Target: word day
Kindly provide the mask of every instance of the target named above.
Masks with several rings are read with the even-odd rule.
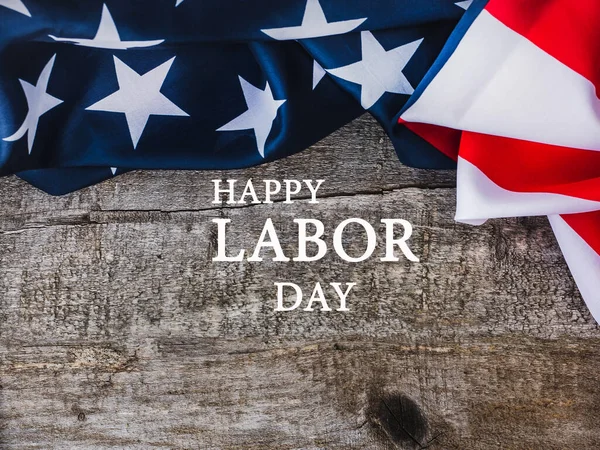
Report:
[[[294,283],[284,282],[286,283],[275,283],[277,290],[277,305],[276,312],[282,312],[293,311],[302,305],[303,299],[303,292],[301,287]],[[303,311],[311,312],[315,310],[314,305],[319,302],[321,311],[329,312],[332,311],[324,292],[324,289],[318,281]],[[357,283],[328,283],[333,290],[339,306],[336,311],[341,312],[345,312],[349,311],[347,304],[347,298],[350,292]],[[295,299],[291,306],[286,306],[286,300],[291,301],[291,299]],[[285,296],[286,289],[294,292],[288,297]],[[343,290],[342,285],[346,285]]]

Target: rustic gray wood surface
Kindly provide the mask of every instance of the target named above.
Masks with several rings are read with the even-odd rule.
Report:
[[[600,331],[583,304],[545,218],[498,220],[477,228],[454,223],[454,174],[402,168],[382,130],[366,116],[300,155],[255,169],[232,172],[159,172],[130,174],[65,197],[51,198],[13,177],[0,179],[0,449],[20,449],[595,449],[600,448]],[[230,247],[247,246],[256,240],[266,218],[272,217],[286,252],[296,249],[295,217],[317,217],[326,223],[328,239],[337,223],[357,215],[375,224],[382,218],[406,218],[416,226],[411,246],[422,262],[381,263],[377,258],[351,265],[331,254],[318,263],[213,263],[215,228],[209,220],[216,217],[232,218]],[[325,178],[320,205],[302,203],[220,208],[212,205],[212,178],[264,179]],[[349,302],[351,312],[275,313],[274,281],[293,281],[308,289],[314,282],[353,281],[359,283]],[[362,233],[348,239],[350,248],[362,249]]]

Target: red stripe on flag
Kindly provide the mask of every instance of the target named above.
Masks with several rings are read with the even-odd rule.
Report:
[[[401,119],[400,118],[399,123],[405,126],[413,132],[432,145],[447,156],[456,161],[458,158],[461,136],[462,131],[439,126],[420,123],[408,123]]]
[[[513,192],[535,192],[560,194],[600,202],[600,152],[574,149],[463,131],[460,148],[460,156],[476,166],[500,187]]]
[[[600,255],[600,211],[595,211],[595,212],[576,214],[566,215],[561,216],[567,223],[594,251]]]
[[[597,95],[600,96],[600,0],[490,0],[485,9],[496,18],[531,42],[592,82],[597,87]]]

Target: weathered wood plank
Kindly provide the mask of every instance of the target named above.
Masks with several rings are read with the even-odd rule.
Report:
[[[454,196],[450,174],[411,170],[398,165],[376,124],[363,119],[308,152],[285,161],[235,174],[236,178],[326,178],[326,197],[319,204],[263,205],[240,208],[213,208],[211,180],[233,174],[172,172],[130,175],[63,198],[46,197],[16,179],[0,180],[0,448],[12,449],[182,449],[345,448],[377,449],[414,448],[451,449],[596,449],[600,441],[598,384],[600,336],[575,287],[545,219],[501,220],[477,228],[455,224],[452,219]],[[356,215],[376,224],[381,218],[394,217],[410,220],[416,227],[411,246],[422,262],[383,263],[375,259],[351,265],[330,254],[319,263],[213,263],[215,231],[211,218],[232,218],[230,245],[234,249],[254,242],[268,216],[276,223],[285,252],[296,253],[294,217],[318,218],[326,224],[328,242],[338,222]],[[307,288],[316,281],[354,281],[359,283],[349,301],[350,312],[275,313],[275,281],[293,281]],[[364,248],[363,236],[357,233],[348,237],[349,250]]]

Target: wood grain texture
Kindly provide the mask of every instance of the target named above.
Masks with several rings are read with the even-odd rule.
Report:
[[[497,220],[478,228],[453,223],[454,198],[453,173],[420,171],[401,167],[380,127],[365,116],[299,156],[250,170],[230,172],[136,172],[62,198],[49,197],[13,177],[0,181],[0,449],[522,449],[596,449],[600,446],[599,330],[582,301],[544,218]],[[216,240],[212,217],[232,218],[230,246],[251,246],[269,216],[275,221],[284,249],[293,255],[297,244],[293,217],[319,218],[326,224],[328,242],[337,223],[355,215],[376,224],[382,218],[405,218],[416,226],[411,246],[422,262],[381,263],[376,257],[359,264],[348,264],[333,254],[316,263],[212,263]],[[320,205],[300,203],[214,208],[211,178],[261,179],[266,178],[326,178]],[[293,281],[308,289],[316,282],[351,281],[359,283],[349,301],[350,312],[275,313],[275,281]],[[362,233],[347,236],[348,249],[358,250],[364,246]]]

